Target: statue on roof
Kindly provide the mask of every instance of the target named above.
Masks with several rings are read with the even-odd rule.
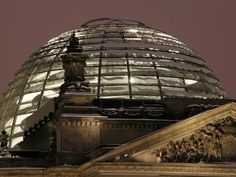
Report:
[[[76,52],[81,53],[83,50],[82,46],[79,44],[79,39],[75,36],[75,32],[73,32],[69,40],[69,46],[67,46],[67,52],[65,53],[69,53]]]
[[[83,49],[81,45],[79,45],[79,39],[75,37],[75,33],[73,33],[69,41],[69,47],[68,45],[66,54],[61,56],[63,64],[63,67],[65,71],[64,78],[65,82],[61,87],[61,91],[63,92],[67,89],[74,89],[78,91],[85,90],[90,90],[88,86],[88,83],[85,82],[85,76],[84,78],[85,72],[86,63],[85,61],[88,57],[88,55],[82,53]]]
[[[0,145],[1,143],[0,148],[0,157],[9,157],[10,155],[9,151],[8,150],[8,146],[9,136],[5,130],[3,130],[1,135],[0,136]]]

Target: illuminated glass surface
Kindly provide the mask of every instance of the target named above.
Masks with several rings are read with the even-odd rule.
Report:
[[[194,51],[188,48],[185,44],[174,37],[161,31],[146,26],[139,22],[127,20],[118,20],[103,19],[91,21],[74,30],[66,32],[50,40],[43,46],[33,53],[17,73],[15,79],[9,84],[9,88],[5,93],[4,98],[0,104],[1,124],[11,136],[12,140],[10,143],[11,147],[22,140],[23,130],[21,122],[36,111],[51,98],[58,96],[60,86],[63,82],[64,73],[61,62],[60,55],[65,53],[68,40],[74,31],[84,49],[83,53],[88,55],[87,64],[85,73],[86,77],[98,98],[150,99],[160,99],[168,97],[212,98],[224,98],[225,94],[223,89],[220,85],[218,80],[211,69],[209,69],[204,60],[197,55]]]

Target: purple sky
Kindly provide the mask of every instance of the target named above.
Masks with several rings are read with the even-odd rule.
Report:
[[[61,33],[80,26],[82,23],[95,18],[107,17],[124,18],[139,20],[147,25],[161,30],[173,35],[193,49],[202,57],[215,72],[229,97],[236,99],[236,83],[235,79],[236,73],[235,69],[236,61],[235,55],[236,49],[236,0],[115,0],[41,0],[39,1],[25,0],[18,1],[16,0],[1,1],[0,8],[0,21],[1,25],[0,32],[0,48],[1,54],[0,77],[0,95],[8,88],[8,82],[14,78],[14,74],[28,57],[33,52],[50,39]]]

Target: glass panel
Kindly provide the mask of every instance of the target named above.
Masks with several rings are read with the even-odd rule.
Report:
[[[14,138],[13,137],[11,146],[13,149],[14,146],[22,141],[23,141],[23,137],[16,137],[18,138]]]
[[[191,70],[195,70],[196,71],[200,70],[200,67],[190,63],[180,62],[176,62],[176,64],[179,64],[175,66],[178,67],[180,69]]]
[[[107,51],[103,51],[103,55],[105,58],[112,57],[120,57],[125,56],[126,52],[125,50],[105,50]]]
[[[7,128],[5,128],[5,131],[8,133],[6,134],[11,134],[11,127]]]
[[[123,75],[127,73],[127,66],[116,66],[104,67],[104,65],[101,69],[101,74],[106,75],[120,75],[124,74]]]
[[[5,118],[14,117],[17,107],[19,100],[19,96],[14,97],[16,96],[12,97],[11,96],[7,103],[5,108],[4,108],[2,116]]]
[[[125,99],[129,99],[129,95],[120,95],[114,96],[116,95],[109,96],[101,95],[100,98],[108,99],[113,98]]]
[[[129,65],[145,66],[153,66],[153,64],[152,59],[142,58],[139,58],[135,59],[131,60],[133,59],[129,59]]]
[[[151,95],[153,96],[149,95],[151,96],[139,95],[133,95],[133,97],[131,98],[136,99],[145,99],[143,100],[148,99],[152,99],[159,100],[162,98],[159,96]]]
[[[53,49],[48,51],[48,55],[57,54],[60,50],[60,48],[56,49]]]
[[[116,84],[114,85],[121,84],[128,84],[128,76],[101,76],[101,84]]]
[[[26,69],[24,70],[20,70],[20,72],[16,75],[16,79],[19,79],[17,78],[28,76],[31,71],[30,69]]]
[[[44,81],[46,79],[47,73],[48,72],[43,72],[45,73],[42,73],[31,75],[28,81],[29,82],[35,82]]]
[[[21,124],[23,120],[24,120],[28,117],[34,113],[30,113],[26,114],[19,115],[16,117],[16,121],[15,125]]]
[[[30,102],[36,101],[40,98],[41,92],[35,92],[33,93],[25,94],[22,99],[22,103],[32,101]]]
[[[95,58],[93,59],[87,59],[86,61],[86,65],[89,66],[99,66],[99,58]]]
[[[137,38],[139,37],[135,38],[131,38],[125,37],[126,40],[131,41],[141,41],[143,39],[141,38]]]
[[[39,82],[35,83],[27,84],[27,85],[24,91],[25,93],[39,91],[41,90],[43,86],[43,82]]]
[[[188,94],[189,97],[200,98],[206,98],[210,96],[205,92],[203,91],[194,90],[188,90],[189,93]]]
[[[197,80],[185,79],[184,80],[186,85],[189,86],[187,85],[192,85],[198,82]]]
[[[188,89],[193,89],[204,90],[204,84],[203,86],[202,82],[194,80],[186,79],[184,79],[186,86]]]
[[[38,102],[36,102],[32,103],[24,104],[20,105],[18,112],[20,114],[26,113],[34,111],[38,110],[37,109]]]
[[[157,84],[158,82],[158,80],[156,76],[131,76],[130,81],[132,84]]]
[[[129,94],[129,92],[128,85],[111,86],[102,86],[101,84],[100,91],[100,95],[120,95]]]
[[[27,78],[26,76],[21,78],[16,79],[10,83],[10,87],[12,88],[17,87],[19,88],[20,85],[20,88],[24,87],[24,84]]]
[[[158,72],[160,76],[170,76],[179,77],[183,77],[183,75],[180,70],[175,69],[171,69],[167,68],[157,67],[157,72]]]
[[[164,77],[159,77],[160,80],[162,85],[178,86],[184,86],[183,80],[179,78]]]
[[[64,70],[58,70],[54,71],[51,71],[48,78],[49,80],[53,80],[60,79],[64,78]]]
[[[4,126],[5,127],[12,126],[13,120],[15,119],[12,118],[6,122]]]
[[[45,98],[48,99],[53,98],[58,96],[59,94],[59,90],[46,90],[48,91],[44,91],[43,98],[44,100]]]
[[[191,72],[183,70],[182,71],[183,73],[185,78],[196,80],[200,80],[200,77],[199,72]]]
[[[218,95],[218,94],[221,95],[225,95],[224,91],[220,88],[214,85],[208,83],[204,83],[205,87],[206,86],[208,90],[208,92],[214,93]]]
[[[57,55],[52,55],[50,56],[44,57],[40,60],[43,60],[45,62],[50,62],[54,60],[56,56]]]
[[[178,96],[186,96],[186,93],[185,88],[170,87],[165,87],[163,86],[161,87],[164,95],[175,96],[173,97]]]
[[[48,81],[45,86],[45,89],[49,89],[60,88],[60,87],[64,82],[64,80],[60,79],[61,80]]]
[[[85,70],[85,76],[99,75],[98,74],[98,67],[86,67]]]
[[[24,104],[20,105],[19,110],[21,110],[29,108],[33,106],[33,104],[31,103],[27,103],[29,104]]]
[[[156,75],[156,72],[154,67],[144,67],[134,66],[130,66],[130,71],[131,75]]]
[[[119,66],[117,65],[122,65],[126,66],[127,64],[127,63],[126,59],[118,58],[104,58],[102,59],[102,63],[103,67],[105,65],[114,65]]]
[[[135,95],[159,95],[159,90],[158,86],[152,86],[136,85],[132,85],[132,94]]]
[[[57,61],[59,62],[54,62],[52,68],[52,70],[62,70],[63,69],[62,62],[61,62]]]
[[[200,74],[202,79],[205,81],[218,85],[219,83],[219,81],[215,79],[214,78],[209,76],[205,74]]]
[[[89,55],[89,58],[99,58],[100,57],[100,53],[98,52],[97,53],[94,53],[94,51],[91,51],[91,52],[86,52],[86,54],[88,54]],[[93,53],[92,52],[93,52]]]
[[[12,90],[11,97],[16,97],[21,95],[23,90],[25,86],[25,83],[22,83],[20,84],[13,89]]]
[[[98,77],[96,76],[87,77],[89,76],[85,77],[86,81],[87,81],[91,84],[97,84],[98,82]]]
[[[38,73],[42,73],[43,72],[48,71],[51,64],[52,63],[38,63],[36,67],[34,69],[33,74]]]
[[[19,133],[23,132],[24,131],[21,126],[15,126],[13,131],[13,135]]]
[[[172,67],[173,64],[172,63],[176,61],[170,60],[155,60],[155,62],[154,62],[156,66],[161,66],[168,67]]]
[[[225,93],[223,89],[217,86],[214,88],[218,91],[216,92],[222,96],[225,96]]]

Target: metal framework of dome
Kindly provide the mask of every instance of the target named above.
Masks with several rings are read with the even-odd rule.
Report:
[[[66,47],[73,32],[78,39],[84,54],[89,55],[86,61],[85,76],[97,98],[112,99],[116,98],[125,99],[145,99],[160,100],[163,98],[182,97],[197,98],[225,98],[225,93],[218,80],[211,69],[209,69],[204,60],[182,42],[170,35],[161,31],[146,26],[140,22],[129,20],[104,18],[87,22],[78,28],[61,34],[50,40],[43,46],[33,53],[16,74],[15,79],[9,84],[9,88],[5,94],[1,104],[0,112],[1,116],[1,125],[12,137],[11,147],[23,140],[23,130],[22,121],[39,109],[49,100],[59,95],[60,86],[64,81],[64,73],[60,56],[66,52]]]

